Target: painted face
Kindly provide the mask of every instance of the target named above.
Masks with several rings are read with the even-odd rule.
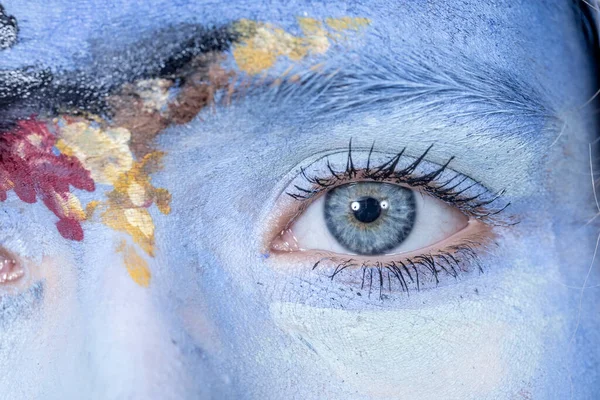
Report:
[[[591,399],[598,391],[600,281],[595,265],[598,203],[593,191],[596,166],[595,30],[588,11],[568,1],[514,3],[510,1],[271,3],[141,0],[23,1],[3,1],[0,28],[0,399],[84,398],[363,399]]]

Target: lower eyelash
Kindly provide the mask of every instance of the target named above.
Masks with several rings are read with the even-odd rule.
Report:
[[[359,262],[353,258],[334,263],[333,272],[328,276],[332,281],[343,274],[357,274],[359,279],[361,291],[366,290],[370,299],[373,292],[378,290],[380,300],[386,300],[386,292],[391,294],[398,290],[408,294],[414,290],[419,291],[423,288],[427,288],[432,281],[436,287],[444,277],[459,279],[460,274],[473,270],[473,265],[480,274],[484,272],[482,264],[474,248],[480,246],[481,243],[471,241],[456,245],[435,253],[419,255],[414,257],[388,261],[384,262],[376,261],[372,263],[366,262]],[[331,267],[325,267],[325,260],[336,260],[340,257],[321,258],[314,264],[313,271],[318,268],[331,269]],[[361,292],[357,292],[360,297]]]

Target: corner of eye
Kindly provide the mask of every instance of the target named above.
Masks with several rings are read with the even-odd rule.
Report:
[[[0,286],[6,286],[15,284],[19,282],[24,277],[25,273],[21,260],[14,254],[8,250],[3,247],[0,247]]]
[[[269,244],[269,251],[276,253],[286,253],[298,251],[300,250],[297,239],[291,229],[287,228],[280,232]]]

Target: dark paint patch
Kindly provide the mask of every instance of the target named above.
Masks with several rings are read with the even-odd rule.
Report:
[[[0,50],[2,50],[11,47],[16,43],[18,36],[18,27],[16,19],[12,16],[7,15],[2,5],[0,3]]]
[[[7,128],[32,114],[50,117],[60,113],[80,114],[91,113],[100,115],[111,114],[112,110],[108,100],[125,85],[142,79],[161,78],[184,81],[189,74],[187,67],[196,59],[204,54],[224,52],[228,49],[238,36],[229,26],[215,27],[206,27],[198,25],[186,25],[168,28],[125,48],[106,49],[104,45],[91,43],[97,50],[91,62],[81,64],[81,70],[52,73],[36,67],[29,67],[24,69],[0,71],[0,128]]]

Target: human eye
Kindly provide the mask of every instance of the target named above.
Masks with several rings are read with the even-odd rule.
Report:
[[[500,193],[493,192],[480,183],[452,169],[453,157],[449,157],[445,163],[437,164],[427,160],[431,147],[418,156],[410,156],[406,148],[396,154],[377,151],[372,147],[365,149],[353,149],[351,142],[349,149],[318,157],[306,167],[300,167],[299,172],[286,187],[277,203],[278,216],[275,223],[277,227],[269,240],[269,248],[277,263],[284,263],[295,267],[320,271],[332,279],[341,279],[343,284],[358,285],[359,290],[379,290],[380,296],[387,292],[417,290],[435,287],[449,278],[458,279],[464,274],[483,271],[479,258],[494,242],[494,228],[509,225],[511,219],[500,215],[509,204]]]

